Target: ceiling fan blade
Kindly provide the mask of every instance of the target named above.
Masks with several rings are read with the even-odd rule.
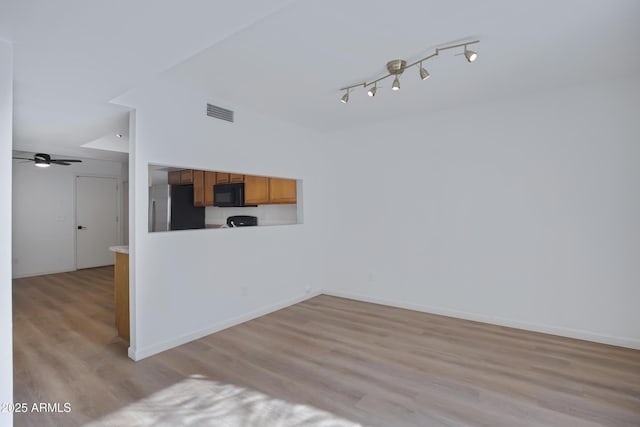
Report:
[[[33,161],[35,160],[31,158],[13,157],[11,157],[14,159],[24,160]]]
[[[51,164],[62,165],[67,166],[71,164],[61,160],[51,160],[50,162]]]
[[[82,162],[82,160],[68,159],[53,159],[50,161],[54,162],[54,161],[58,162],[62,162],[75,163]]]

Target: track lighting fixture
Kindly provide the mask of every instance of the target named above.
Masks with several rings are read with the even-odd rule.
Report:
[[[340,88],[345,92],[340,101],[346,104],[348,102],[350,90],[361,86],[368,90],[367,94],[371,97],[375,96],[377,89],[377,83],[389,77],[394,76],[392,86],[392,90],[397,91],[400,89],[400,85],[399,76],[408,68],[419,65],[419,75],[421,80],[425,80],[429,78],[430,74],[423,66],[423,62],[439,55],[441,51],[463,47],[463,52],[466,59],[469,63],[474,62],[478,56],[476,52],[468,49],[468,46],[479,43],[478,40],[437,48],[434,53],[407,65],[406,60],[397,59],[389,61],[386,66],[389,73],[370,82],[364,82],[347,86]]]
[[[424,69],[421,62],[420,64],[420,68],[419,72],[421,80],[423,80],[423,81],[429,78],[431,76],[425,68]]]
[[[395,76],[395,78],[392,85],[392,90],[394,91],[398,91],[400,88],[400,84],[398,76]]]
[[[474,62],[477,58],[477,53],[471,50],[467,49],[466,45],[465,44],[464,55],[468,62]]]
[[[348,89],[347,87],[346,92],[343,96],[342,95],[341,102],[345,104],[349,101],[349,88]]]
[[[400,82],[398,76],[402,74],[406,68],[406,61],[397,59],[388,62],[386,66],[389,73],[389,75],[395,75],[395,77],[392,86],[392,91],[398,91],[400,88]]]

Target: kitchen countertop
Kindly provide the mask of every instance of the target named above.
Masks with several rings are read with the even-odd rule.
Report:
[[[129,246],[127,245],[121,245],[119,246],[113,246],[109,247],[109,250],[115,252],[126,254],[129,254]]]
[[[297,225],[298,223],[297,222],[285,221],[276,221],[270,220],[272,221],[263,221],[259,222],[258,227],[264,226],[287,225]],[[205,228],[207,229],[230,228],[236,228],[234,227],[228,227],[225,222],[225,224],[205,224]],[[237,227],[240,228],[246,228],[244,227]]]

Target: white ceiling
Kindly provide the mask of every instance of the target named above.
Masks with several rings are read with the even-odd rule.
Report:
[[[288,4],[292,0],[246,0],[239,2],[212,0],[192,0],[179,2],[144,0],[111,0],[102,2],[75,0],[0,0],[0,39],[14,43],[14,148],[19,150],[54,152],[58,154],[111,157],[108,153],[79,147],[83,144],[120,133],[128,135],[128,112],[108,102],[115,97],[220,40]]]
[[[560,1],[466,0],[429,1],[420,0],[364,1],[325,0],[320,2],[298,1],[204,51],[165,73],[166,77],[214,95],[235,105],[244,105],[305,126],[321,130],[336,129],[487,100],[516,96],[640,73],[640,0],[564,0]],[[419,81],[417,67],[406,71],[401,78],[401,91],[391,92],[391,79],[384,81],[375,98],[370,99],[362,88],[353,92],[347,106],[340,103],[341,87],[364,81],[371,81],[384,74],[386,61],[397,58],[413,62],[431,53],[437,46],[475,39],[482,41],[473,47],[480,55],[472,65],[451,50],[424,64],[431,74],[430,80]]]
[[[202,91],[233,106],[246,106],[298,124],[322,130],[329,130],[486,100],[513,96],[639,74],[640,0],[609,0],[517,1],[507,0],[389,1],[286,0],[229,2],[202,0],[181,2],[131,1],[88,2],[79,0],[1,0],[0,5],[0,38],[15,43],[15,149],[100,157],[102,152],[79,146],[112,147],[114,133],[128,134],[126,111],[107,102],[157,74]],[[428,54],[439,45],[479,38],[478,60],[472,65],[450,52],[425,64],[433,77],[421,83],[414,68],[402,75],[402,90],[392,94],[388,80],[373,100],[361,89],[354,91],[347,106],[340,103],[339,87],[380,76],[388,59],[400,58],[413,60]]]

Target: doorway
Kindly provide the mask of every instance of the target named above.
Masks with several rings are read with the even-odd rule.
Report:
[[[76,181],[76,269],[82,269],[110,265],[114,263],[113,253],[109,250],[109,246],[116,246],[119,242],[118,219],[118,179],[108,177],[87,177],[77,176]]]

